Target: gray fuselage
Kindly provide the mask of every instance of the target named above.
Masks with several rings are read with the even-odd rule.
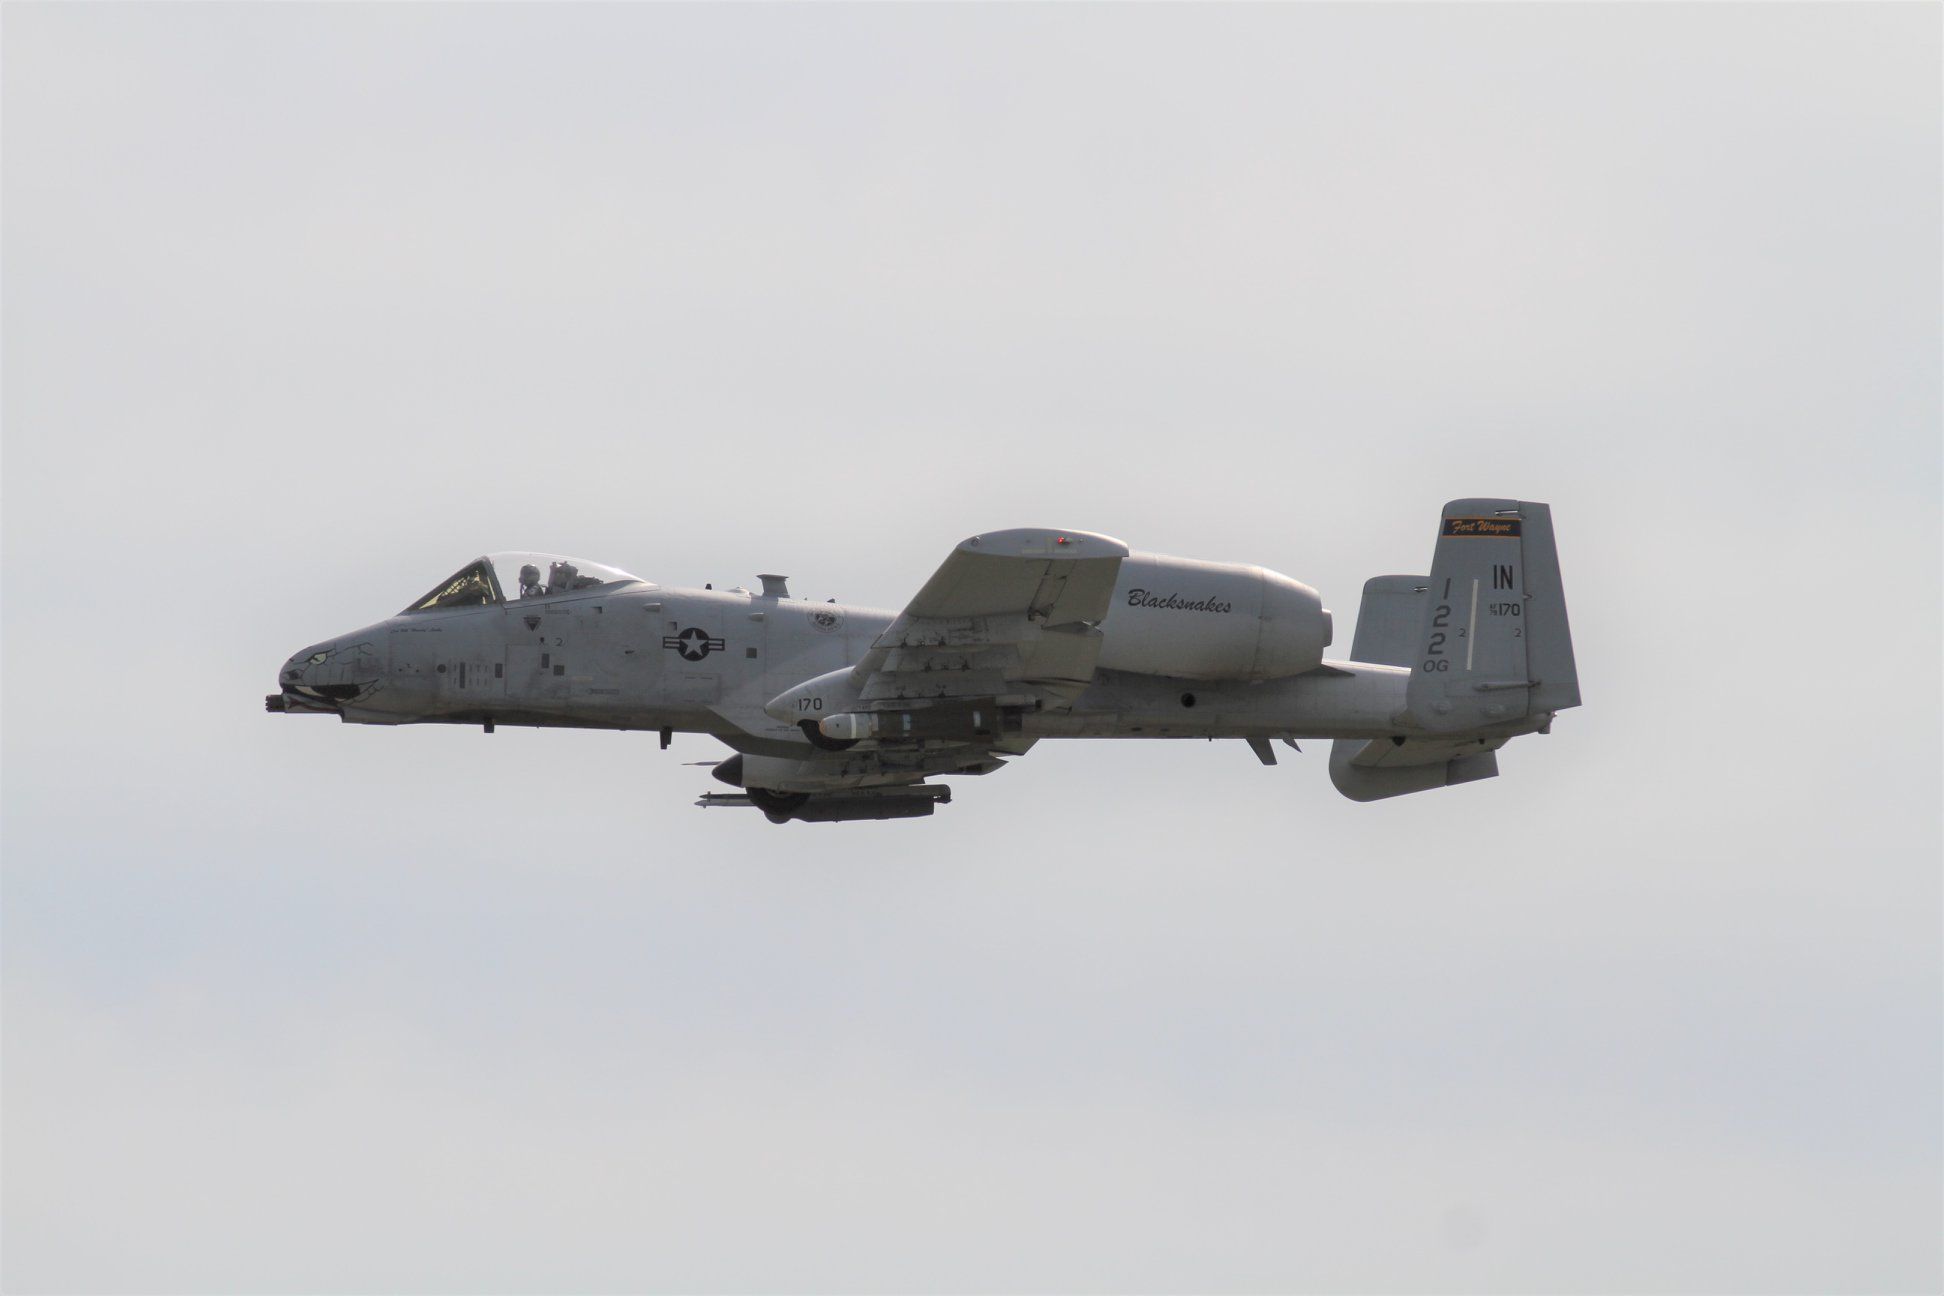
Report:
[[[739,751],[806,758],[817,754],[799,725],[767,715],[764,704],[802,681],[856,663],[897,616],[887,611],[734,591],[680,589],[626,580],[588,589],[467,607],[443,607],[405,612],[292,655],[280,674],[287,710],[331,712],[350,723],[433,723],[659,730],[712,734]],[[1025,716],[1023,737],[1374,737],[1396,731],[1409,672],[1399,667],[1329,661],[1301,676],[1257,682],[1202,681],[1102,669],[1068,711]],[[1110,641],[1116,630],[1111,613],[1101,628]]]

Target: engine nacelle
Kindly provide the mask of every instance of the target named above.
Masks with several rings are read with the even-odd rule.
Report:
[[[1259,567],[1136,553],[1124,558],[1110,609],[1102,625],[1104,640],[1098,664],[1101,668],[1206,681],[1248,681],[1283,678],[1316,669],[1333,637],[1332,619],[1315,590],[1281,574]]]

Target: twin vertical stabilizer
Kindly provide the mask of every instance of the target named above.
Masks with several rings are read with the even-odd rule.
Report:
[[[1331,760],[1332,779],[1344,794],[1358,800],[1379,799],[1496,775],[1495,751],[1509,735],[1548,724],[1552,713],[1581,703],[1549,506],[1506,499],[1463,499],[1444,506],[1430,576],[1379,576],[1366,583],[1353,648],[1354,659],[1410,669],[1404,719],[1417,732],[1386,739],[1336,741]]]
[[[1450,502],[1444,509],[1422,612],[1418,656],[1407,664],[1413,672],[1407,695],[1409,715],[1419,728],[1436,733],[1459,732],[1579,705],[1579,691],[1549,509],[1546,504],[1494,499],[1467,499]]]

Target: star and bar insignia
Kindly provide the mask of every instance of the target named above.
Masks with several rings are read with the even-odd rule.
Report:
[[[712,637],[699,627],[690,627],[675,635],[664,636],[662,648],[676,650],[685,660],[700,661],[707,657],[709,653],[724,650],[726,641],[719,637]]]

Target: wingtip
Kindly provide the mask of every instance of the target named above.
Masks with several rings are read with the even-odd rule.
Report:
[[[1029,557],[1056,557],[1064,559],[1099,558],[1125,558],[1130,551],[1123,542],[1103,534],[1067,529],[1045,528],[1017,528],[980,533],[959,543],[958,550],[968,553],[1010,558]]]

